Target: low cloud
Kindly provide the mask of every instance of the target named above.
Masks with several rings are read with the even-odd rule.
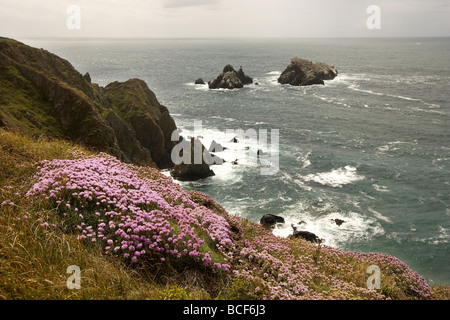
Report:
[[[216,7],[220,4],[221,0],[163,0],[163,7],[166,8],[177,8],[196,7]]]

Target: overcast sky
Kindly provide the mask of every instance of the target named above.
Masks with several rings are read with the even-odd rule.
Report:
[[[185,38],[250,37],[355,37],[450,36],[450,0],[315,0],[311,1],[297,0],[81,0],[0,0],[0,36],[16,38],[41,37],[103,37],[164,38],[168,37]],[[366,22],[372,16],[366,12],[369,5],[377,5],[380,9],[380,29],[369,29]],[[66,11],[71,4],[80,7],[80,29],[68,29],[67,20],[73,16]]]

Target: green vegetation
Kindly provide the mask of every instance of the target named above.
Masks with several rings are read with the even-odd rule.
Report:
[[[83,241],[68,226],[69,221],[64,219],[55,203],[44,197],[24,197],[36,181],[35,175],[39,169],[36,163],[43,160],[64,159],[76,159],[99,156],[94,152],[63,140],[41,138],[35,139],[28,136],[0,129],[0,284],[0,299],[156,299],[160,300],[187,299],[331,299],[450,299],[450,290],[448,286],[437,286],[429,288],[423,279],[395,258],[386,255],[345,252],[324,246],[319,246],[300,239],[292,240],[276,237],[258,224],[229,215],[226,210],[207,196],[195,191],[188,192],[176,189],[186,200],[166,194],[166,201],[176,208],[194,208],[185,201],[191,201],[226,220],[232,241],[233,259],[229,261],[230,271],[223,270],[215,272],[187,257],[180,259],[166,257],[165,261],[158,258],[164,255],[153,253],[134,263],[115,255],[106,254],[102,243]],[[199,251],[203,253],[211,252],[212,262],[225,262],[224,250],[215,249],[215,242],[206,233],[211,223],[205,221],[203,229],[197,228],[198,236],[206,241]],[[153,182],[155,191],[168,183],[155,168],[133,166],[129,169],[146,181]],[[381,270],[381,290],[370,290],[366,288],[367,266],[377,264]],[[69,265],[78,265],[82,271],[81,289],[68,290],[66,283],[68,278],[67,269]],[[86,207],[83,212],[87,217],[96,208]],[[174,233],[179,233],[181,229],[174,228]]]

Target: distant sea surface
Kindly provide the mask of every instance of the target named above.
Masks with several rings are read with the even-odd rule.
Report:
[[[348,251],[380,252],[396,256],[432,283],[450,284],[450,38],[407,39],[323,39],[269,40],[106,40],[73,41],[55,40],[22,40],[27,44],[48,50],[68,60],[82,73],[89,72],[93,82],[105,87],[110,82],[138,78],[145,80],[160,102],[168,107],[179,128],[187,135],[192,133],[195,121],[202,121],[205,145],[214,140],[229,148],[218,155],[229,161],[221,166],[212,166],[216,176],[200,181],[181,184],[187,189],[196,189],[209,195],[233,214],[257,221],[267,212],[285,217],[286,224],[273,232],[284,237],[292,233],[292,226],[313,232],[325,240],[325,244]],[[322,86],[295,87],[277,84],[277,78],[295,56],[334,65],[339,73],[338,77]],[[259,148],[258,140],[249,139],[231,143],[223,133],[235,129],[252,130],[266,129],[269,137],[266,153],[279,156],[279,171],[274,175],[260,175],[261,164],[242,150]],[[238,90],[209,90],[206,85],[193,85],[200,76],[206,82],[215,78],[227,63],[240,68],[258,83]],[[279,153],[271,147],[270,132],[279,129]],[[339,226],[331,219],[343,219],[344,223]],[[238,158],[237,166],[230,163]]]

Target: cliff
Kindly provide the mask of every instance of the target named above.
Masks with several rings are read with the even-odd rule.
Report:
[[[160,168],[172,168],[173,164],[170,158],[170,153],[174,143],[170,141],[171,133],[177,128],[167,108],[159,103],[155,95],[142,80],[133,79],[123,82],[113,82],[104,88],[90,82],[90,75],[83,76],[67,61],[45,50],[33,48],[12,39],[0,38],[0,126],[35,136],[42,135],[70,140],[98,151],[106,152],[123,161],[156,166]]]

